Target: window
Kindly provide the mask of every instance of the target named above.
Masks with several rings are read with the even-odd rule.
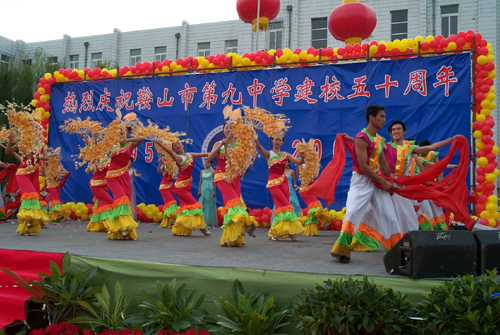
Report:
[[[137,62],[141,62],[141,49],[131,49],[130,52],[130,66],[134,66]]]
[[[268,26],[269,34],[269,49],[273,49],[277,50],[282,48],[283,30],[283,23],[282,21],[278,21],[276,22],[270,22]]]
[[[48,63],[53,64],[57,64],[58,62],[58,57],[56,56],[52,56],[54,57],[48,57]]]
[[[166,59],[166,46],[161,46],[163,47],[155,47],[155,60],[162,62],[163,61]]]
[[[312,47],[317,48],[315,49],[322,48],[326,48],[327,46],[327,38],[328,34],[327,29],[327,19],[326,17],[324,18],[315,18],[311,19],[312,35],[311,41]]]
[[[0,62],[3,63],[8,63],[10,61],[10,57],[4,54],[1,54],[1,57]]]
[[[198,56],[200,56],[205,57],[210,55],[210,42],[206,42],[204,43],[198,43]]]
[[[98,52],[100,53],[92,53],[91,56],[91,67],[93,68],[97,67],[101,64],[102,60],[102,52]]]
[[[449,6],[441,6],[441,23],[442,29],[441,33],[446,39],[449,35],[458,33],[458,9],[459,5],[451,5]]]
[[[238,47],[238,40],[226,40],[225,43],[225,48],[226,52],[225,53],[227,54],[231,52],[232,53],[237,53]]]
[[[70,68],[74,69],[78,69],[79,67],[79,55],[70,55]]]
[[[394,41],[396,39],[402,40],[407,38],[408,32],[408,10],[401,10],[399,11],[391,11],[391,41]]]

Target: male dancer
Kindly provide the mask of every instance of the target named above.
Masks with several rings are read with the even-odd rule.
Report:
[[[331,256],[339,258],[340,263],[349,263],[351,251],[350,246],[356,231],[369,204],[371,205],[379,222],[383,223],[380,227],[382,236],[389,242],[397,239],[392,238],[392,234],[399,234],[396,216],[390,194],[386,192],[394,189],[394,185],[377,174],[380,170],[386,177],[390,177],[390,171],[382,151],[385,140],[378,134],[378,130],[382,129],[385,123],[385,107],[377,105],[369,105],[365,112],[365,117],[368,123],[367,127],[357,134],[354,142],[353,171],[346,206],[346,214],[342,228],[341,234],[331,250]],[[383,190],[376,187],[372,181],[382,184]],[[390,249],[394,245],[387,245]]]

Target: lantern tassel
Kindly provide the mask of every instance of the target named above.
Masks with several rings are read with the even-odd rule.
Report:
[[[259,31],[267,31],[268,27],[269,20],[268,17],[259,16]],[[256,32],[257,30],[257,18],[253,19],[253,31]]]

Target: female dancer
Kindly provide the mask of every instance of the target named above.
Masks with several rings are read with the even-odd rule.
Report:
[[[137,240],[137,234],[135,229],[139,226],[133,219],[132,215],[133,211],[131,205],[130,198],[131,194],[130,178],[127,170],[132,151],[140,145],[144,141],[144,137],[139,137],[127,138],[131,130],[131,126],[127,126],[119,132],[122,139],[118,145],[114,146],[111,152],[111,160],[106,175],[107,184],[112,193],[114,198],[112,214],[110,218],[110,223],[108,229],[108,239],[130,239]]]
[[[236,149],[238,145],[232,133],[233,121],[226,121],[223,126],[224,134],[226,138],[214,145],[212,150],[206,160],[211,163],[216,156],[218,157],[218,162],[214,177],[214,181],[219,189],[223,197],[224,207],[221,213],[224,217],[224,221],[222,226],[223,232],[220,242],[221,246],[225,247],[229,246],[234,247],[238,247],[245,244],[243,236],[247,232],[251,237],[256,225],[252,225],[245,205],[241,198],[241,186],[239,177],[235,178],[230,184],[224,178],[226,175],[226,164],[228,155]]]
[[[21,199],[21,206],[17,216],[19,225],[16,232],[22,235],[29,235],[32,233],[40,233],[41,229],[41,224],[47,224],[49,221],[48,216],[42,210],[40,203],[39,165],[39,160],[47,161],[49,156],[42,142],[36,141],[29,154],[22,156],[22,160],[16,173],[16,178],[22,194]],[[19,148],[18,144],[12,145],[14,138],[14,132],[10,132],[8,144],[5,151],[6,154],[11,154],[17,151]]]
[[[180,236],[190,236],[193,229],[199,229],[205,235],[212,235],[208,230],[207,231],[201,204],[195,200],[191,193],[192,172],[194,167],[194,158],[208,157],[208,153],[185,153],[183,144],[180,141],[172,143],[172,150],[156,139],[153,142],[163,148],[176,162],[180,172],[174,187],[174,192],[180,200],[180,206],[176,213],[178,215],[172,230],[173,235]]]
[[[106,232],[110,224],[110,218],[113,212],[113,200],[109,194],[106,180],[106,176],[109,165],[109,159],[103,158],[92,170],[92,177],[90,181],[90,188],[95,200],[95,204],[93,209],[93,213],[86,229],[90,232]],[[87,174],[91,171],[87,169]]]
[[[312,186],[312,182],[309,185],[301,186],[299,192],[302,198],[307,206],[307,218],[304,223],[305,229],[304,236],[319,236],[319,229],[318,227],[320,223],[324,229],[328,228],[332,223],[334,219],[327,209],[323,209],[321,202],[319,201],[317,197],[304,193]]]
[[[163,211],[163,219],[159,227],[162,228],[171,228],[176,219],[178,207],[177,202],[174,197],[173,181],[172,172],[168,170],[165,157],[161,155],[160,161],[157,172],[162,174],[162,178],[159,190],[164,202]]]
[[[62,207],[63,204],[59,201],[60,191],[66,182],[71,172],[66,171],[57,161],[53,163],[58,165],[56,173],[50,173],[48,170],[46,173],[47,186],[47,190],[50,196],[51,201],[49,215],[49,220],[55,222],[59,222],[66,219],[70,216],[71,212],[70,208]],[[51,159],[49,159],[49,164],[51,163]],[[64,179],[60,180],[61,176]]]
[[[130,157],[128,165],[128,172],[130,180],[131,191],[130,192],[130,198],[131,206],[134,212],[133,217],[134,217],[134,221],[137,221],[137,203],[136,199],[135,186],[133,182],[133,181],[135,177],[140,177],[141,175],[142,174],[138,173],[136,169],[132,168],[132,166],[134,159],[133,157]]]
[[[272,195],[276,210],[270,231],[268,235],[271,240],[285,239],[290,237],[293,241],[298,241],[296,234],[301,233],[305,229],[298,220],[288,199],[290,192],[285,175],[285,166],[287,161],[290,161],[297,165],[301,165],[304,161],[304,152],[300,151],[301,158],[297,159],[288,153],[281,151],[281,147],[283,143],[283,138],[279,137],[272,138],[273,149],[270,151],[265,150],[257,140],[257,147],[261,153],[267,160],[270,173],[267,187]]]
[[[292,206],[297,217],[302,217],[302,212],[301,210],[299,201],[296,194],[296,190],[298,189],[296,182],[295,172],[294,170],[290,168],[290,163],[288,160],[285,166],[285,173],[288,180],[288,184],[290,192],[290,196],[289,201]],[[274,213],[276,208],[274,205],[273,208],[272,217],[274,217]]]
[[[218,225],[217,223],[216,202],[216,193],[214,183],[214,176],[215,172],[211,167],[209,160],[205,160],[204,163],[205,169],[200,172],[200,176],[199,189],[198,195],[199,201],[203,208],[203,213],[206,224],[208,226],[214,227]]]

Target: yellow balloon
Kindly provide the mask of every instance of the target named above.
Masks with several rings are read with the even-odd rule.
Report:
[[[495,101],[496,95],[494,93],[489,93],[486,95],[486,99],[490,101],[491,103],[494,99]]]
[[[36,99],[32,99],[31,103],[33,107],[36,107],[37,100]]]
[[[66,81],[65,80],[66,77],[64,75],[60,74],[57,76],[57,81],[60,82]]]
[[[500,148],[497,146],[493,146],[492,152],[496,154],[498,154],[500,152]]]
[[[75,213],[75,214],[77,217],[81,217],[82,216],[82,212],[79,208]]]
[[[485,116],[491,115],[491,110],[489,109],[483,109],[481,110],[482,112],[481,114]],[[494,105],[494,102],[489,102],[489,106],[488,107],[490,108],[493,103]]]
[[[476,114],[476,120],[479,121],[484,122],[486,119],[486,115],[483,113],[479,114]]]
[[[407,39],[406,43],[408,48],[413,48],[414,44],[415,46],[415,41],[412,39]]]
[[[369,49],[369,52],[370,56],[374,56],[378,51],[378,46],[376,45],[371,45]]]
[[[498,211],[498,205],[490,203],[486,205],[486,209],[490,214],[491,215],[493,213]]]
[[[310,54],[308,54],[306,58],[308,62],[309,61],[314,61],[314,57],[315,59],[314,55]]]
[[[497,210],[497,212],[492,213],[493,217],[494,220],[498,220],[500,218],[500,214]]]
[[[50,114],[51,116],[50,112],[44,112],[43,114],[43,118],[50,118]]]
[[[495,220],[491,218],[492,219],[487,220],[489,221],[489,225],[490,227],[494,227],[496,226],[496,222]]]
[[[497,78],[496,77],[496,71],[494,70],[490,71],[488,74],[488,78],[493,79]]]
[[[53,77],[52,76],[50,73],[45,73],[44,77],[45,79],[49,79]]]
[[[285,64],[287,61],[287,57],[285,55],[281,55],[283,56],[279,57],[279,63],[281,64]],[[308,57],[309,59],[309,54]]]
[[[481,150],[483,149],[485,145],[482,141],[478,141],[477,143],[476,141],[476,148],[480,150]]]
[[[407,45],[404,43],[400,43],[397,48],[399,48],[397,49],[401,52],[405,52],[407,49]]]
[[[473,137],[476,139],[481,139],[483,135],[481,131],[482,130],[475,130],[473,134]]]
[[[485,180],[489,182],[493,182],[497,179],[496,178],[495,174],[491,173],[487,173],[485,177],[487,179]]]
[[[424,42],[424,38],[421,36],[417,36],[415,39],[416,44],[418,44],[418,42],[422,42],[420,43]]]
[[[251,62],[250,58],[246,57],[244,58],[243,59],[242,64],[246,66],[250,65],[251,63]]]
[[[81,216],[81,219],[85,221],[88,221],[90,217],[89,215],[85,214]]]
[[[493,172],[493,173],[497,178],[500,174],[500,171],[497,169],[496,168]]]
[[[155,216],[154,215],[152,211],[148,211],[146,214],[146,215],[148,219],[151,219]],[[486,213],[488,213],[487,211]]]
[[[389,42],[386,44],[386,48],[388,51],[392,51],[393,47],[394,49],[394,44],[393,42]]]
[[[434,36],[428,35],[425,40],[427,43],[432,42],[430,41],[434,40]]]
[[[39,87],[41,88],[38,88],[38,93],[42,95],[45,94],[45,89],[43,87]]]
[[[496,107],[496,103],[492,101],[492,102],[489,103],[489,108],[490,110],[494,110]]]
[[[73,202],[67,202],[65,205],[65,206],[70,207],[76,204]]]
[[[483,109],[489,109],[490,101],[489,101],[485,99],[485,100],[482,101],[481,104],[480,104]]]
[[[495,58],[492,54],[488,54],[488,56],[486,56],[489,63],[490,62],[494,62]]]
[[[299,55],[301,60],[306,60],[307,58],[307,51],[301,51]]]
[[[163,214],[161,213],[157,213],[155,216],[156,219],[161,220],[163,219]]]
[[[483,65],[487,63],[487,57],[483,55],[479,56],[477,59],[477,63],[481,65]]]
[[[489,212],[485,210],[480,213],[480,217],[484,219],[490,219],[490,215],[491,216]]]
[[[453,51],[456,50],[457,46],[458,45],[454,42],[450,42],[447,46],[447,50]]]
[[[293,54],[291,58],[292,62],[299,62],[300,60],[300,56],[297,54]]]
[[[478,165],[482,167],[486,166],[488,163],[488,161],[486,157],[480,157],[477,161]]]
[[[83,215],[84,215],[88,214],[88,208],[86,207],[82,207],[80,210],[82,214]]]
[[[275,49],[270,49],[272,50],[269,50],[268,54],[269,52],[269,55],[274,55],[276,51]]]

